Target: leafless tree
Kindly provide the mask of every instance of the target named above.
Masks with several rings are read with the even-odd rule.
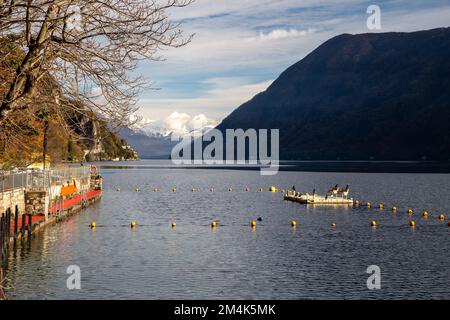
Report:
[[[36,100],[36,88],[49,79],[56,84],[57,90],[53,90],[53,98],[56,104],[63,102],[76,110],[90,115],[94,114],[119,125],[128,119],[128,115],[136,110],[136,97],[146,84],[145,79],[133,74],[139,60],[161,60],[160,49],[183,46],[191,40],[191,36],[184,36],[177,23],[171,21],[168,11],[173,8],[186,6],[194,0],[0,0],[0,37],[8,37],[23,53],[3,96],[0,95],[0,124],[4,121],[15,111],[27,110]],[[0,59],[8,57],[8,53]]]

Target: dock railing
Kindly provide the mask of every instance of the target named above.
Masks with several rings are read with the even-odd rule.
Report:
[[[15,172],[10,171],[0,172],[0,193],[7,192],[15,189],[36,190],[45,190],[53,186],[61,185],[73,179],[76,179],[81,181],[90,179],[90,167],[66,167],[68,168],[53,169],[42,171],[30,170],[26,170]]]

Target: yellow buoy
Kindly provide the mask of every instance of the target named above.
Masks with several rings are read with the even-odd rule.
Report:
[[[256,220],[252,220],[250,224],[252,228],[255,228],[257,223],[256,224]]]
[[[269,188],[269,192],[277,192],[277,188],[274,186],[270,186]]]
[[[135,228],[136,226],[136,221],[131,221],[131,225],[130,223],[131,228]]]
[[[371,207],[371,203],[370,202],[366,202],[366,205],[369,209]]]
[[[176,228],[177,225],[176,222],[172,222],[171,225],[172,228]]]
[[[410,228],[411,227],[415,227],[416,225],[415,221],[411,220],[409,223]]]
[[[93,229],[96,228],[96,222],[90,222],[92,223],[88,226]]]
[[[296,227],[297,225],[297,224],[296,220],[291,220],[291,225],[292,227]]]
[[[392,208],[392,212],[397,212],[398,208],[397,210],[397,207],[393,206]]]
[[[285,189],[282,189],[281,192],[284,193],[285,193]]]
[[[216,221],[212,221],[211,223],[211,227],[214,228],[218,227],[217,226],[217,225]]]
[[[410,209],[408,209],[408,213],[409,215],[413,215],[413,211],[410,207]]]
[[[439,220],[443,221],[445,219],[445,215],[442,213],[441,213],[438,218],[439,218]]]
[[[355,206],[359,206],[360,203],[359,200],[355,200],[354,203]]]
[[[335,228],[336,226],[335,222],[334,224],[333,222],[331,225],[332,228]]]
[[[378,205],[379,209],[383,209],[384,207],[385,206],[381,203]]]
[[[374,220],[372,220],[371,223],[371,227],[376,227],[377,226],[377,222]]]
[[[427,211],[423,211],[422,215],[424,218],[428,218],[429,215]]]

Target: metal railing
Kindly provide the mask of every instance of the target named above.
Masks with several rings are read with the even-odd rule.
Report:
[[[90,175],[90,167],[66,167],[68,168],[46,170],[44,171],[27,170],[16,172],[0,172],[0,192],[3,192],[23,188],[28,190],[37,189],[46,189],[52,186],[61,185],[74,179],[82,180],[83,179],[89,179]]]

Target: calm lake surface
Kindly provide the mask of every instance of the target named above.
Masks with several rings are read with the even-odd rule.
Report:
[[[104,194],[99,202],[67,220],[46,228],[10,255],[7,271],[7,299],[329,299],[411,299],[450,298],[450,228],[446,225],[450,214],[450,174],[320,173],[285,171],[273,176],[261,176],[258,171],[207,169],[104,169]],[[267,188],[273,184],[281,189],[295,186],[298,191],[311,192],[314,187],[320,195],[337,182],[340,186],[351,185],[351,195],[364,203],[369,199],[373,204],[372,209],[316,206],[312,207],[284,201],[282,193],[268,193]],[[81,290],[67,290],[67,268],[70,264],[81,267]],[[365,273],[369,265],[378,265],[381,269],[381,290],[368,290],[366,284],[369,274]],[[409,207],[414,209],[415,230],[407,226],[410,218],[406,212]],[[250,227],[249,221],[262,217],[255,230]],[[440,212],[447,213],[445,222],[439,221],[437,217]],[[425,208],[431,214],[427,220],[420,215]],[[290,222],[294,218],[298,221],[297,229],[291,229]],[[137,228],[133,231],[129,226],[131,220],[137,220]],[[379,223],[375,230],[369,226],[373,218]],[[214,231],[209,225],[213,219],[219,223]],[[87,226],[94,220],[98,227],[93,231]],[[384,202],[386,210],[376,209],[378,202]],[[395,215],[389,208],[394,204],[400,209]],[[170,228],[171,221],[177,221],[176,229]],[[338,224],[335,229],[330,227],[331,222]],[[265,192],[258,192],[259,187],[265,187]],[[169,192],[176,185],[177,193]],[[246,186],[251,188],[250,192],[243,191]],[[209,192],[209,187],[215,187],[215,192]],[[192,187],[198,188],[198,192],[191,192]],[[138,185],[141,192],[133,191]]]

